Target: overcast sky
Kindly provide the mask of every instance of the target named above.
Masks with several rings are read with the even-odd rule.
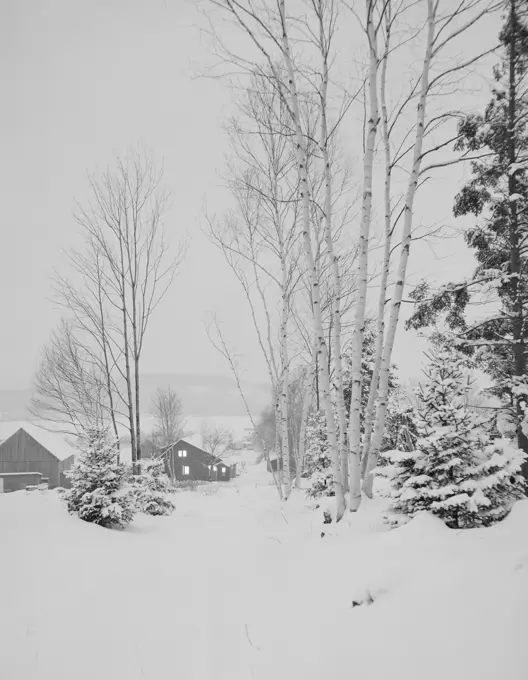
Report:
[[[0,338],[0,388],[29,387],[40,349],[61,316],[49,300],[51,293],[49,277],[54,268],[61,270],[61,249],[75,244],[76,226],[72,216],[74,200],[86,197],[86,173],[105,166],[116,154],[139,142],[164,163],[166,183],[173,192],[173,204],[166,221],[169,237],[176,242],[185,231],[192,236],[190,251],[180,275],[153,321],[143,361],[144,372],[228,372],[204,335],[203,321],[208,311],[215,311],[228,329],[232,343],[243,356],[248,378],[266,378],[239,290],[220,254],[210,245],[200,231],[204,200],[216,210],[221,209],[222,194],[219,177],[226,145],[221,125],[229,104],[229,91],[216,81],[192,78],[205,57],[197,27],[198,17],[193,3],[180,0],[18,0],[0,3],[0,66],[4,105],[0,112],[2,209],[2,247],[0,251],[0,308],[2,315]],[[441,261],[423,244],[412,253],[411,270],[414,281],[424,274],[445,278],[469,267],[472,261],[458,240],[436,248]],[[440,176],[433,190],[423,196],[421,206],[438,220],[450,218],[453,194],[462,171],[454,169]],[[406,376],[418,374],[421,344],[409,333],[400,333],[395,357]]]

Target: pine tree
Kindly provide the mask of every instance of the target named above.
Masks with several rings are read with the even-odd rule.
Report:
[[[363,343],[362,360],[362,367],[361,372],[362,376],[361,395],[361,434],[363,434],[364,428],[363,423],[368,401],[370,385],[374,369],[376,330],[373,319],[366,319]],[[344,354],[343,382],[344,388],[345,409],[348,415],[350,410],[352,375],[352,357],[350,347]],[[397,387],[396,366],[393,365],[389,378],[389,399]]]
[[[310,415],[306,429],[306,443],[305,466],[302,476],[312,480],[307,492],[308,497],[334,496],[325,414],[320,411]],[[404,446],[402,439],[404,428],[408,428],[412,439],[415,439],[414,425],[411,416],[413,411],[397,382],[395,365],[390,376],[389,405],[382,450],[393,448],[400,443]],[[370,382],[373,373],[375,330],[372,320],[367,320],[365,326],[362,360],[362,373],[361,418],[360,429],[362,437],[364,431],[363,422],[368,400]],[[344,356],[344,365],[343,374],[345,409],[348,418],[350,407],[352,378],[351,361],[351,354],[348,350]],[[338,428],[336,408],[334,407],[335,423]]]
[[[309,416],[306,428],[306,435],[305,468],[302,476],[310,479],[310,486],[307,491],[308,497],[315,498],[335,495],[332,470],[332,464],[327,434],[326,418],[324,411],[317,411]]]
[[[100,525],[108,528],[123,527],[132,521],[136,509],[136,505],[133,494],[124,486],[125,472],[125,465],[117,462],[117,442],[109,442],[106,428],[99,426],[87,427],[82,437],[81,454],[67,474],[73,487],[64,494],[69,512],[77,514],[82,520]]]
[[[376,469],[376,475],[387,478],[390,482],[391,513],[388,518],[391,523],[398,524],[422,511],[429,511],[443,519],[448,526],[464,528],[491,524],[503,518],[509,511],[512,502],[523,495],[523,479],[519,472],[524,457],[523,453],[506,442],[491,443],[488,424],[483,418],[473,414],[467,404],[467,395],[471,387],[465,356],[453,350],[436,346],[428,356],[430,362],[426,375],[426,381],[420,392],[422,407],[419,413],[417,428],[419,436],[415,452],[389,451],[384,454],[388,465]]]
[[[141,474],[135,478],[135,493],[138,506],[143,513],[156,516],[163,515],[170,515],[173,511],[175,506],[167,496],[172,490],[169,478],[165,473],[164,464],[163,459],[158,458],[156,459],[143,459],[141,462]]]
[[[473,251],[478,263],[473,275],[468,281],[449,284],[432,296],[427,283],[419,286],[412,296],[420,303],[407,325],[415,328],[431,325],[441,313],[450,327],[467,347],[474,348],[476,359],[495,381],[493,391],[512,412],[517,420],[517,438],[519,447],[528,453],[528,438],[523,429],[528,389],[526,377],[526,351],[528,300],[528,254],[525,244],[528,234],[528,108],[527,85],[528,63],[528,4],[526,0],[508,0],[506,20],[500,34],[501,60],[494,70],[494,85],[491,99],[483,115],[469,115],[460,122],[457,149],[464,155],[478,158],[471,163],[471,179],[455,198],[454,216],[473,215],[477,222],[465,232],[466,243]],[[466,318],[467,305],[478,303],[481,312],[486,304],[492,304],[492,309],[486,318],[480,318],[477,323],[468,324]],[[524,466],[524,474],[528,480],[528,465]]]
[[[417,420],[418,416],[415,408],[404,391],[399,385],[395,385],[390,394],[387,412],[385,430],[381,450],[381,452],[394,449],[405,450],[414,449],[418,436]]]

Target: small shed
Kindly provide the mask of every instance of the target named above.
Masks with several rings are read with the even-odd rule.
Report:
[[[21,472],[17,473],[0,473],[0,493],[14,491],[26,488],[30,486],[38,486],[42,480],[42,473],[36,472]]]
[[[236,475],[236,465],[230,465],[222,461],[221,457],[215,456],[185,439],[181,439],[165,449],[162,454],[165,460],[166,473],[173,479],[182,480],[228,481]]]
[[[27,482],[24,475],[17,475],[13,478],[13,473],[40,473],[43,481],[47,480],[50,487],[64,486],[68,485],[68,481],[64,474],[74,462],[74,447],[68,444],[60,434],[50,432],[31,423],[0,423],[0,475],[5,474],[10,475],[9,490],[14,490],[13,485],[20,489],[33,482]],[[5,480],[3,489],[7,490]]]
[[[283,471],[283,462],[282,458],[278,458],[274,456],[272,457],[270,456],[269,460],[266,465],[268,473],[273,471],[277,472],[278,470]],[[290,474],[295,475],[296,466],[296,462],[294,458],[290,458]]]

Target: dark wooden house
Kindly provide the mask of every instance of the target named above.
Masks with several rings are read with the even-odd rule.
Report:
[[[268,472],[272,472],[272,470],[276,472],[279,470],[283,471],[283,462],[282,458],[277,459],[276,457],[270,457],[270,459],[267,463],[266,467]],[[296,469],[296,462],[294,457],[290,457],[290,472],[294,477]]]
[[[63,473],[72,466],[74,459],[74,448],[67,443],[61,435],[47,431],[30,423],[0,423],[0,477],[4,475],[3,490],[12,490],[23,489],[26,485],[35,483],[34,479],[28,480],[28,475],[23,473],[40,473],[42,482],[47,481],[50,487],[69,486],[68,481]]]
[[[197,446],[184,439],[181,439],[165,449],[162,454],[165,460],[165,468],[167,473],[171,478],[182,481],[188,480],[217,481],[228,481],[236,476],[236,464],[230,465],[222,461],[220,457],[214,456]]]

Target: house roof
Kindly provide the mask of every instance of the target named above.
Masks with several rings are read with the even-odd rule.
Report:
[[[179,439],[171,445],[165,448],[167,449],[175,447],[181,443],[183,443],[192,446],[201,450],[205,453],[208,453],[202,446],[197,443],[196,442],[192,436],[188,437],[182,438]]]
[[[197,432],[184,436],[183,441],[184,441],[204,451],[206,450],[204,445],[203,438],[201,434]]]
[[[69,444],[60,434],[46,430],[31,423],[26,421],[18,421],[16,422],[0,422],[0,444],[9,438],[19,430],[22,429],[45,448],[53,456],[59,461],[63,461],[75,455],[75,447]]]
[[[189,445],[199,449],[204,453],[205,453],[211,464],[219,465],[223,465],[225,467],[231,467],[234,461],[230,460],[228,457],[224,458],[223,456],[217,456],[208,452],[204,448],[193,442],[195,441],[193,437],[185,437],[178,440],[171,445],[165,448],[165,451],[174,448],[181,443]]]

